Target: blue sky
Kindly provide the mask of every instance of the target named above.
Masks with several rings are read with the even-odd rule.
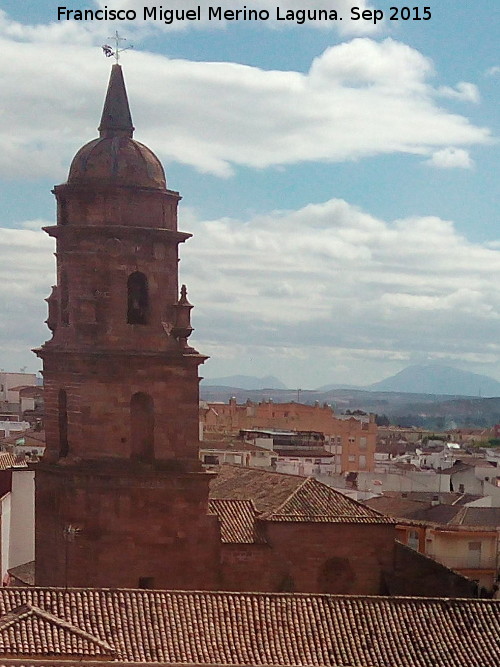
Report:
[[[52,247],[37,229],[54,220],[53,184],[64,181],[71,158],[81,144],[95,136],[110,65],[98,48],[116,28],[135,45],[122,59],[138,139],[150,146],[163,161],[169,186],[183,194],[181,228],[196,235],[182,250],[181,276],[191,290],[197,348],[211,356],[203,372],[208,378],[231,374],[276,375],[290,386],[314,387],[331,382],[371,383],[414,362],[438,361],[500,378],[499,347],[500,304],[499,163],[499,10],[493,0],[482,0],[480,6],[445,0],[430,4],[430,21],[387,21],[374,30],[370,22],[349,22],[349,8],[364,3],[319,0],[308,5],[295,0],[280,4],[280,8],[337,8],[346,19],[321,28],[312,22],[282,27],[275,22],[190,23],[186,29],[172,29],[155,22],[58,22],[55,1],[1,2],[0,26],[2,99],[0,105],[2,156],[0,160],[0,214],[4,315],[0,328],[0,367],[10,370],[40,367],[28,350],[46,339],[44,298],[53,282]],[[110,1],[101,6],[142,10],[139,0]],[[274,15],[276,3],[260,0],[246,7],[266,8]],[[69,5],[73,9],[97,8],[99,3],[90,1],[85,5]],[[388,14],[393,1],[373,3]],[[223,0],[222,7],[236,10],[244,5]],[[177,0],[162,7],[196,7]]]

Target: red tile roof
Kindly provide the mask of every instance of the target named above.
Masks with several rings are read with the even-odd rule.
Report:
[[[311,520],[347,523],[396,523],[378,512],[319,482],[313,478],[307,478],[299,488],[293,493],[280,506],[264,515],[267,520],[278,521],[306,521]]]
[[[217,476],[212,481],[210,487],[210,498],[225,498],[245,500],[252,500],[258,512],[271,511],[285,501],[304,481],[304,477],[296,475],[282,474],[269,471],[263,471],[252,468],[225,464],[219,467]]]
[[[257,510],[261,512],[259,519],[274,521],[349,523],[362,523],[395,524],[394,520],[350,498],[315,479],[237,466],[225,465],[220,468],[219,476],[212,481],[210,494],[211,498],[226,498],[253,501]]]
[[[28,603],[24,603],[4,614],[0,618],[0,654],[15,656],[33,656],[33,643],[42,648],[43,656],[67,656],[114,657],[116,653],[112,647],[98,637],[35,605]]]
[[[27,467],[27,463],[25,458],[21,456],[16,456],[9,452],[0,452],[0,470],[5,470],[13,468],[17,468],[21,467],[23,468]]]
[[[393,598],[299,594],[270,594],[82,589],[4,589],[0,589],[0,625],[3,644],[1,650],[4,657],[16,655],[40,659],[52,656],[79,655],[86,659],[108,657],[114,653],[118,661],[158,662],[200,665],[259,665],[356,667],[500,667],[500,601],[472,599]]]
[[[265,544],[266,540],[256,521],[257,512],[253,503],[251,500],[213,499],[209,501],[209,511],[218,516],[220,522],[222,543],[251,544]]]

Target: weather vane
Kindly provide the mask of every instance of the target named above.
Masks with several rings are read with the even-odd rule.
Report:
[[[116,61],[117,65],[119,61],[119,54],[124,51],[133,48],[133,44],[120,49],[120,43],[127,41],[126,38],[120,37],[118,31],[115,31],[114,36],[108,38],[115,41],[115,50],[110,45],[106,44],[102,46],[103,53],[107,57],[114,57]]]

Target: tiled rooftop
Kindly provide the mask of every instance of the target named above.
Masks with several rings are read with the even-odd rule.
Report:
[[[214,514],[219,518],[221,530],[221,539],[222,543],[250,544],[265,544],[266,540],[256,521],[257,512],[253,503],[251,500],[213,499],[209,501],[209,511]]]
[[[28,466],[24,457],[16,456],[9,452],[0,452],[0,470],[6,470],[11,468],[26,467]]]
[[[313,478],[306,478],[302,484],[278,507],[263,516],[269,520],[307,521],[314,520],[348,523],[352,522],[359,523],[395,523],[393,521],[374,510],[317,481]]]
[[[252,500],[260,513],[260,519],[274,521],[349,523],[366,523],[393,524],[393,520],[329,487],[313,478],[306,478],[299,476],[223,464],[219,470],[219,475],[211,484],[210,497],[214,499],[229,499]]]
[[[375,497],[364,501],[365,505],[389,516],[401,518],[406,517],[411,517],[416,513],[430,506],[430,503],[426,503],[408,498],[396,497],[388,497],[384,492],[384,495]]]
[[[3,588],[0,592],[0,629],[2,657],[15,656],[25,659],[81,656],[87,659],[109,658],[126,661],[213,665],[258,665],[363,667],[500,667],[500,601],[469,599],[398,598],[289,594],[268,594],[118,590],[32,589]]]
[[[500,525],[500,507],[462,507],[449,523],[452,525],[460,525],[472,527],[491,527],[495,529]]]
[[[218,474],[211,483],[210,490],[210,498],[222,498],[229,499],[252,500],[258,512],[272,511],[282,503],[304,482],[304,478],[296,475],[281,474],[269,471],[262,471],[251,468],[229,465],[222,465],[218,470]]]

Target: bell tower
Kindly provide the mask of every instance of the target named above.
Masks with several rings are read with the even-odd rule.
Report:
[[[47,323],[53,337],[35,352],[44,362],[46,453],[36,472],[36,584],[56,586],[191,588],[217,588],[219,536],[215,518],[207,514],[209,474],[202,471],[198,458],[199,438],[199,366],[207,359],[189,345],[191,308],[184,285],[178,294],[178,246],[191,236],[177,229],[178,192],[167,189],[162,163],[147,147],[132,138],[134,131],[121,66],[116,63],[112,69],[97,139],[83,146],[72,161],[67,182],[54,188],[57,205],[57,224],[44,230],[56,240],[57,283],[47,301],[49,313]]]

